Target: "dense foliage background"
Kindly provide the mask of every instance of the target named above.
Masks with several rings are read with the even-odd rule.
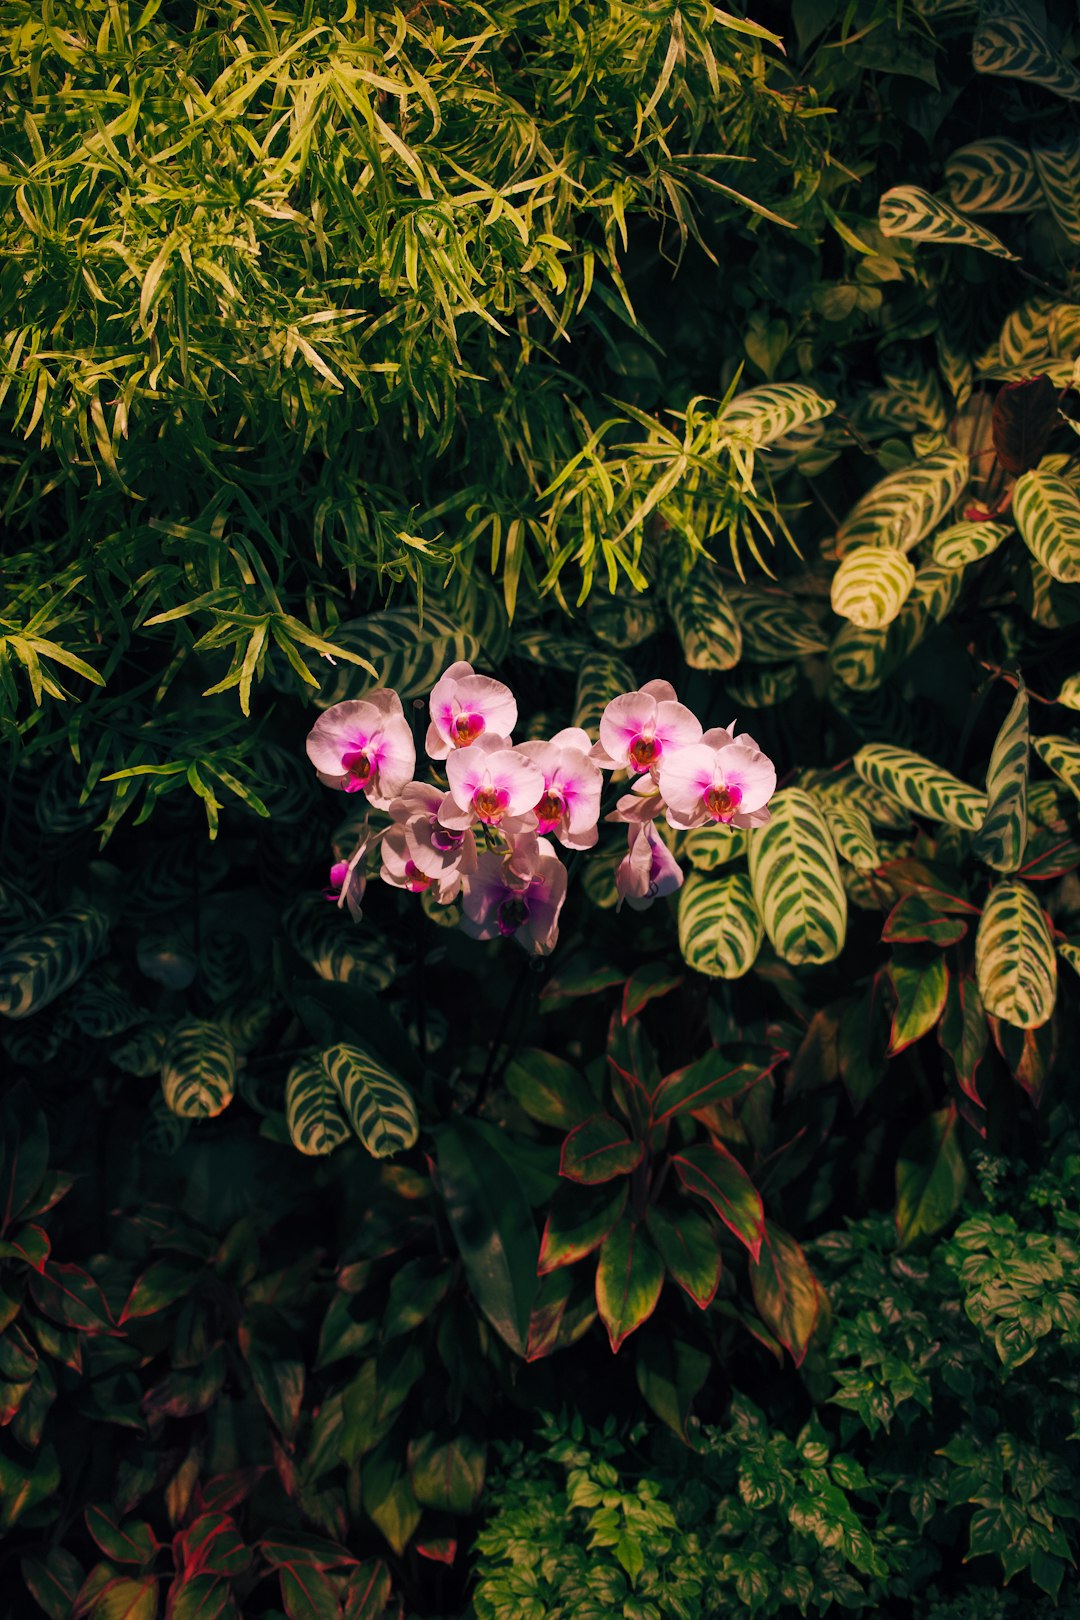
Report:
[[[354,5],[14,0],[0,8],[2,592],[0,596],[2,1140],[0,1144],[0,1579],[7,1613],[131,1620],[475,1615],[477,1620],[855,1613],[963,1620],[1078,1612],[1076,967],[1080,964],[1080,494],[1076,365],[1080,347],[1080,23],[1068,7],[995,0],[795,0],[736,17],[705,3]],[[427,899],[370,884],[359,924],[321,898],[331,854],[352,847],[355,805],[318,786],[302,745],[320,708],[388,684],[417,716],[437,675],[465,658],[515,690],[528,736],[596,721],[611,696],[663,676],[709,725],[737,715],[779,764],[769,828],[671,835],[686,883],[645,913],[615,912],[619,827],[573,870],[560,943],[548,960],[465,938]]]

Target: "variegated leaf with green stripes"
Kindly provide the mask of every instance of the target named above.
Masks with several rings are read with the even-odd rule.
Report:
[[[76,982],[105,947],[110,923],[104,913],[94,907],[80,906],[71,908],[48,922],[42,922],[17,934],[0,955],[0,1013],[11,1019],[24,1018],[44,1008]]]
[[[933,624],[943,620],[955,602],[961,587],[964,572],[962,568],[946,568],[931,562],[919,570],[910,597],[893,623],[883,629],[868,629],[845,623],[834,640],[830,653],[830,665],[844,684],[856,691],[874,691],[916,648]]]
[[[823,809],[830,833],[839,856],[858,871],[873,871],[882,863],[868,814],[858,804],[843,801],[838,795],[819,792],[816,796]]]
[[[863,628],[884,628],[896,618],[911,592],[916,576],[915,567],[904,553],[889,546],[863,545],[846,552],[832,580],[830,598],[835,614]]]
[[[852,770],[837,772],[819,770],[802,773],[798,785],[808,787],[820,800],[841,806],[852,805],[864,813],[871,825],[895,832],[906,832],[911,826],[910,812],[904,804],[863,780]]]
[[[739,979],[750,970],[762,944],[763,926],[754,899],[750,880],[744,872],[732,872],[716,878],[695,870],[689,875],[679,894],[678,915],[679,944],[684,959],[691,968],[708,976],[729,979]]]
[[[970,143],[953,152],[945,164],[945,178],[952,204],[965,213],[997,212],[1002,213],[1026,213],[1041,205],[1042,192],[1033,159],[1027,147],[1005,137],[992,137]]]
[[[972,62],[977,73],[1016,78],[1044,87],[1069,100],[1080,100],[1080,72],[1065,58],[1051,48],[1032,21],[1023,12],[1011,7],[1001,9],[1006,14],[984,17],[978,24],[972,43]]]
[[[1004,367],[1029,367],[1050,356],[1050,319],[1055,302],[1041,294],[1027,299],[1009,314],[1003,323],[997,345],[997,356]]]
[[[833,960],[843,947],[846,931],[847,897],[841,880],[836,853],[823,812],[809,793],[796,787],[779,790],[770,803],[771,819],[768,825],[750,833],[749,866],[754,898],[770,941],[782,960],[797,964],[822,964]]]
[[[83,979],[71,999],[70,1010],[76,1026],[85,1034],[95,1039],[106,1039],[120,1034],[142,1021],[146,1011],[136,1003],[122,983],[105,969],[95,967]]]
[[[595,736],[598,730],[600,719],[608,703],[621,694],[635,690],[638,684],[631,669],[624,661],[613,654],[600,653],[590,649],[584,661],[580,663],[574,703],[573,725],[584,729]]]
[[[684,855],[695,869],[705,872],[715,871],[745,853],[746,845],[746,834],[741,830],[717,823],[684,833],[675,853]]]
[[[1080,745],[1063,735],[1053,734],[1034,738],[1033,746],[1040,759],[1070,790],[1080,800]]]
[[[963,568],[992,554],[1013,530],[1012,524],[990,521],[962,521],[945,527],[934,536],[931,552],[934,561],[947,568]]]
[[[355,666],[341,664],[334,671],[322,660],[315,665],[322,682],[314,701],[321,709],[346,699],[362,698],[367,691],[386,686],[396,691],[403,702],[427,693],[448,665],[459,660],[475,661],[479,653],[479,639],[462,625],[460,619],[426,602],[422,622],[413,610],[389,608],[337,626],[332,633],[334,643],[367,659],[378,673],[374,678]]]
[[[1021,881],[1011,880],[992,888],[979,922],[975,946],[975,964],[978,989],[986,1012],[1020,1029],[1039,1028],[1051,1018],[1056,998],[1057,972],[1055,950],[1047,920],[1032,890]]]
[[[721,420],[721,428],[732,430],[755,447],[765,446],[829,415],[835,408],[835,401],[825,398],[808,385],[792,383],[771,383],[752,388],[735,396],[724,410]]]
[[[931,431],[943,433],[948,426],[949,414],[936,371],[909,352],[907,346],[898,354],[892,353],[881,363],[881,376],[889,391],[908,402],[912,410],[915,423]]]
[[[1058,225],[1072,244],[1080,244],[1080,138],[1071,134],[1051,144],[1041,143],[1033,148],[1033,158],[1046,200]]]
[[[376,1158],[385,1158],[412,1146],[418,1140],[419,1124],[415,1102],[408,1086],[361,1047],[340,1043],[322,1051],[321,1060],[325,1072],[341,1099],[346,1116],[366,1149]]]
[[[883,194],[879,201],[878,222],[882,235],[952,245],[973,247],[1010,261],[1018,258],[994,234],[975,224],[944,200],[914,186],[897,186]]]
[[[187,1119],[206,1119],[216,1117],[228,1106],[234,1096],[236,1057],[233,1045],[220,1025],[211,1021],[188,1018],[177,1023],[169,1033],[162,1058],[161,1077],[164,1100],[170,1110],[179,1117]]]
[[[818,623],[801,603],[790,594],[754,587],[728,586],[726,595],[740,627],[742,638],[742,660],[758,664],[785,663],[792,659],[826,651],[829,641]]]
[[[791,697],[798,688],[800,672],[796,664],[752,668],[743,668],[730,677],[726,686],[727,695],[731,702],[752,710],[773,707]]]
[[[695,669],[724,670],[732,668],[742,656],[742,633],[738,619],[714,563],[699,563],[689,578],[673,581],[668,592],[669,610],[688,666]]]
[[[1049,318],[1048,327],[1051,351],[1054,356],[1061,359],[1074,360],[1080,352],[1080,304],[1070,303],[1060,303],[1055,306]]]
[[[286,1082],[286,1120],[292,1144],[302,1153],[311,1156],[327,1155],[350,1136],[350,1127],[342,1110],[339,1093],[317,1053],[292,1064]]]
[[[620,650],[638,646],[658,631],[661,624],[661,613],[655,597],[625,586],[613,595],[597,588],[590,597],[587,609],[588,626],[599,641]]]
[[[984,822],[972,844],[972,854],[1000,872],[1013,872],[1021,865],[1027,839],[1027,788],[1029,751],[1028,694],[1022,683],[994,743],[986,779],[988,806]]]
[[[987,807],[987,796],[922,756],[889,744],[872,742],[855,753],[853,764],[858,775],[871,786],[879,789],[921,816],[976,831],[983,822]]]
[[[1080,499],[1070,483],[1056,474],[1034,469],[1018,478],[1013,493],[1013,511],[1020,534],[1034,557],[1057,581],[1069,584],[1080,582]]]
[[[1060,705],[1075,711],[1080,711],[1080,672],[1070,676],[1064,681],[1057,695],[1056,702]]]
[[[346,983],[359,980],[378,991],[387,988],[395,976],[396,963],[385,939],[378,939],[353,926],[346,915],[317,896],[302,895],[287,908],[282,919],[287,939],[296,951],[321,978],[333,982]]]
[[[1057,940],[1057,950],[1062,959],[1080,975],[1080,939],[1074,940]]]
[[[856,504],[837,532],[837,551],[842,555],[860,545],[890,546],[904,552],[909,551],[935,527],[959,498],[967,484],[969,469],[967,457],[952,449],[942,449],[886,476],[870,489]]]

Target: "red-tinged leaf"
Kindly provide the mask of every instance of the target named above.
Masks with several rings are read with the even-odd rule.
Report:
[[[51,1251],[51,1242],[43,1227],[33,1224],[17,1227],[7,1241],[0,1241],[0,1257],[20,1260],[42,1273]]]
[[[329,1575],[314,1566],[297,1563],[279,1565],[279,1574],[283,1607],[290,1620],[342,1620],[342,1608],[334,1582]]]
[[[613,1353],[617,1353],[622,1344],[652,1313],[660,1297],[664,1275],[664,1263],[641,1226],[625,1215],[609,1235],[601,1248],[596,1280],[596,1302],[601,1319],[607,1330]]]
[[[241,1539],[234,1519],[226,1512],[210,1512],[202,1514],[176,1536],[173,1543],[174,1559],[178,1572],[188,1579],[204,1574],[229,1577],[243,1573],[250,1564],[251,1552]]]
[[[572,1264],[597,1249],[623,1213],[628,1195],[628,1182],[624,1177],[613,1184],[607,1183],[594,1187],[565,1183],[559,1185],[553,1197],[541,1242],[538,1271],[541,1276]]]
[[[728,1150],[718,1143],[688,1147],[671,1157],[682,1187],[707,1201],[724,1223],[747,1248],[754,1259],[758,1258],[764,1229],[764,1213],[761,1198],[748,1174]]]
[[[94,1278],[77,1266],[47,1262],[40,1276],[32,1273],[30,1279],[30,1291],[34,1302],[43,1313],[62,1325],[91,1334],[115,1332],[112,1316],[103,1292]]]
[[[967,1178],[967,1171],[958,1140],[958,1118],[955,1106],[951,1105],[927,1117],[907,1136],[901,1147],[896,1173],[897,1200],[896,1217],[899,1247],[906,1248],[920,1238],[933,1235],[947,1225],[960,1206]]]
[[[387,1613],[391,1595],[391,1580],[389,1572],[381,1559],[368,1559],[349,1575],[344,1598],[344,1620],[382,1620]],[[419,1545],[416,1550],[426,1557],[422,1549]],[[431,1546],[436,1544],[429,1540],[426,1544]]]
[[[949,977],[943,956],[935,952],[931,954],[916,953],[917,947],[898,956],[889,964],[889,975],[896,999],[889,1044],[889,1055],[894,1055],[916,1042],[935,1026],[945,1007]]]
[[[622,998],[621,1018],[624,1025],[637,1014],[649,1001],[664,996],[680,986],[684,981],[684,975],[668,968],[665,964],[656,962],[646,965],[636,970],[626,982]]]
[[[913,891],[904,896],[893,909],[885,923],[881,939],[888,943],[931,943],[940,947],[946,947],[960,940],[967,932],[969,924],[964,916],[949,913],[935,903],[935,897],[925,891]]]
[[[68,1194],[77,1179],[75,1175],[59,1172],[48,1174],[22,1212],[23,1219],[35,1219],[51,1210]]]
[[[140,1567],[148,1565],[153,1559],[159,1544],[149,1524],[143,1521],[130,1520],[122,1525],[118,1524],[111,1512],[99,1506],[89,1506],[85,1511],[86,1524],[91,1535],[107,1558],[118,1564],[134,1564]]]
[[[198,1488],[197,1496],[200,1509],[204,1512],[225,1512],[243,1502],[269,1470],[267,1464],[242,1468],[214,1476]]]
[[[1052,431],[1058,421],[1057,390],[1045,374],[1003,384],[997,395],[992,412],[992,441],[999,463],[1009,473],[1018,476],[1036,466],[1044,453]]]
[[[153,1575],[147,1575],[136,1578],[116,1571],[114,1565],[103,1563],[92,1570],[76,1599],[75,1616],[93,1613],[94,1620],[155,1620],[158,1612],[158,1581]]]
[[[597,1114],[576,1127],[565,1140],[561,1154],[559,1172],[565,1178],[586,1185],[599,1184],[630,1173],[640,1164],[644,1153],[644,1144],[630,1135],[626,1126],[606,1114]]]
[[[612,1015],[608,1030],[607,1056],[612,1072],[611,1082],[614,1098],[621,1112],[629,1119],[637,1134],[644,1135],[648,1128],[649,1097],[661,1078],[654,1048],[639,1020],[633,1019],[624,1024],[617,1013]]]
[[[751,1263],[750,1275],[754,1301],[760,1316],[770,1331],[791,1355],[796,1366],[802,1365],[821,1310],[822,1291],[798,1243],[781,1228],[767,1220],[759,1257]]]
[[[448,1513],[469,1513],[474,1510],[482,1494],[486,1471],[486,1446],[466,1434],[442,1443],[434,1433],[429,1433],[409,1442],[407,1449],[407,1468],[413,1492],[420,1505]]]
[[[1080,867],[1080,844],[1070,838],[1043,828],[1032,828],[1029,832],[1023,863],[1014,874],[1015,878],[1030,881],[1046,881],[1059,878]]]
[[[176,1580],[171,1584],[167,1598],[165,1620],[233,1620],[237,1612],[230,1583],[223,1577],[211,1574],[203,1574],[186,1581]]]
[[[223,1351],[217,1346],[193,1372],[179,1371],[169,1374],[145,1393],[140,1404],[152,1428],[167,1417],[186,1417],[205,1411],[214,1403],[225,1379],[225,1365]]]
[[[183,1259],[162,1259],[152,1263],[136,1281],[119,1317],[119,1322],[122,1326],[126,1321],[155,1314],[187,1295],[203,1269],[198,1263]]]
[[[952,1060],[958,1084],[966,1097],[980,1108],[985,1107],[977,1089],[976,1074],[988,1044],[989,1032],[986,1018],[975,980],[968,975],[953,979],[950,985],[944,1014],[938,1027],[939,1042]]]
[[[595,1110],[596,1100],[584,1078],[566,1060],[537,1049],[526,1049],[517,1053],[506,1071],[506,1087],[530,1117],[543,1123],[565,1130],[582,1121]]]
[[[624,982],[625,974],[615,967],[603,966],[565,971],[553,978],[541,989],[539,999],[546,1011],[565,1001],[595,994]]]
[[[44,1559],[24,1558],[21,1562],[22,1575],[29,1591],[50,1620],[69,1620],[83,1579],[82,1567],[71,1553],[62,1548],[51,1548]]]
[[[780,1055],[773,1054],[770,1061],[739,1061],[720,1047],[687,1067],[667,1075],[655,1090],[651,1101],[653,1125],[659,1125],[679,1115],[694,1113],[724,1099],[741,1095],[777,1066],[782,1059]]]
[[[586,1333],[597,1315],[591,1280],[587,1286],[581,1274],[562,1269],[542,1277],[530,1319],[525,1358],[529,1362],[537,1361],[576,1342]]]
[[[715,1296],[722,1270],[722,1259],[716,1234],[709,1221],[691,1209],[684,1209],[674,1219],[653,1206],[646,1213],[646,1222],[649,1233],[670,1274],[700,1309],[707,1309]]]
[[[922,892],[930,903],[941,913],[978,917],[979,907],[958,892],[958,877],[948,869],[913,857],[905,857],[885,864],[880,869],[880,877],[900,896],[915,892]]]
[[[350,1551],[339,1543],[320,1537],[299,1532],[278,1535],[271,1533],[260,1539],[258,1549],[266,1560],[275,1567],[296,1563],[312,1565],[322,1571],[337,1570],[359,1565],[359,1560]]]
[[[305,1380],[305,1367],[301,1360],[282,1353],[275,1344],[261,1342],[247,1322],[241,1322],[238,1334],[239,1346],[247,1364],[260,1401],[281,1435],[288,1442],[294,1438],[302,1403]]]
[[[987,1023],[996,1047],[1013,1077],[1024,1089],[1036,1105],[1040,1102],[1045,1082],[1055,1060],[1057,1045],[1056,1018],[1036,1029],[1020,1029],[987,1014]]]
[[[456,1538],[448,1537],[440,1537],[414,1542],[415,1550],[420,1557],[452,1567],[456,1557],[458,1544]]]

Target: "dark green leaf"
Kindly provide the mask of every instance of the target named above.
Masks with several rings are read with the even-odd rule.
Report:
[[[641,1163],[645,1145],[631,1136],[625,1126],[607,1114],[596,1114],[571,1130],[563,1145],[559,1169],[560,1175],[578,1183],[589,1185],[599,1184],[630,1173]]]
[[[738,1161],[719,1143],[686,1148],[671,1156],[682,1187],[708,1202],[728,1227],[747,1248],[754,1259],[759,1255],[764,1229],[764,1214],[761,1199],[752,1181]]]
[[[896,1222],[900,1248],[908,1247],[922,1237],[932,1235],[946,1225],[959,1208],[967,1178],[967,1171],[958,1140],[958,1119],[955,1107],[951,1105],[931,1115],[909,1134],[902,1146],[896,1172],[897,1197]]]
[[[601,1248],[596,1280],[596,1297],[599,1314],[607,1330],[613,1353],[617,1352],[624,1341],[651,1315],[659,1299],[664,1277],[664,1264],[642,1227],[625,1214],[605,1240]]]

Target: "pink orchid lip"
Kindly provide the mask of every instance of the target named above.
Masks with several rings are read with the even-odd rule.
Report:
[[[449,729],[455,746],[460,747],[469,746],[487,727],[483,716],[474,712],[461,711],[454,716]]]
[[[718,822],[729,821],[738,810],[742,799],[742,793],[739,787],[735,785],[716,784],[706,790],[702,797],[704,807],[711,818]]]
[[[406,886],[411,892],[420,892],[430,887],[431,879],[425,874],[410,860],[406,860],[404,871]]]
[[[542,835],[549,833],[561,823],[566,807],[563,797],[556,789],[549,787],[533,809],[538,819],[538,832]]]
[[[342,754],[341,762],[342,770],[346,777],[345,791],[350,792],[360,791],[370,780],[373,773],[373,765],[365,750],[365,743],[361,743],[360,746],[350,749]]]
[[[640,770],[647,770],[660,758],[663,748],[661,741],[654,735],[638,734],[631,741],[628,748],[629,762]]]
[[[464,830],[446,828],[433,819],[432,823],[431,838],[432,846],[441,853],[446,853],[461,846],[465,836]]]
[[[529,905],[522,895],[510,895],[499,904],[497,912],[497,923],[501,936],[507,937],[515,933],[529,920]]]
[[[473,797],[473,807],[478,817],[485,825],[496,826],[504,818],[509,802],[509,793],[504,789],[492,786],[484,786],[477,789]]]

